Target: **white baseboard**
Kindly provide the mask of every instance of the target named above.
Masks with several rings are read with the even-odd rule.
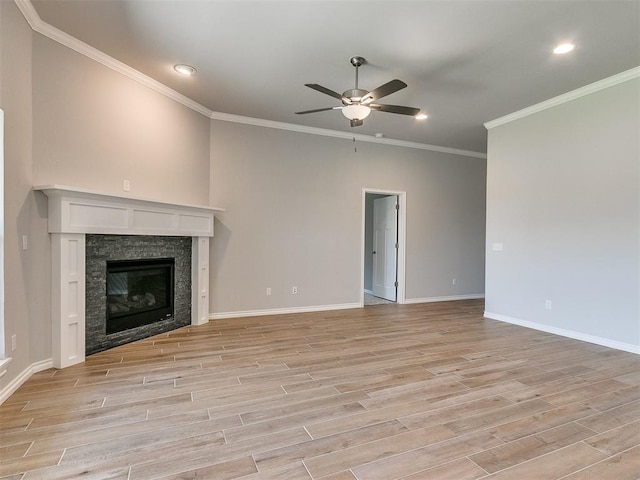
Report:
[[[0,377],[4,376],[6,373],[9,363],[11,363],[12,359],[11,357],[6,357],[1,359],[0,360]]]
[[[504,322],[562,336],[615,349],[637,354],[640,354],[640,346],[617,341],[601,337],[591,335],[580,332],[569,330],[529,321],[508,316],[485,311],[483,315],[487,318]]]
[[[257,310],[227,312],[213,313],[209,315],[209,320],[245,317],[275,315],[302,313],[337,310],[358,308],[362,307],[360,303],[349,303],[347,304],[326,305],[312,306],[296,307],[275,309]]]
[[[437,297],[415,298],[405,299],[403,303],[406,304],[429,303],[438,302],[453,301],[475,299],[480,299],[485,298],[485,294],[466,294],[462,295],[446,296]]]
[[[0,391],[0,405],[5,401],[21,386],[34,374],[53,367],[53,359],[48,359],[39,362],[33,363],[8,384]]]

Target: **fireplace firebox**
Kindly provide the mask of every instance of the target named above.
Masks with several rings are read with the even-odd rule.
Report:
[[[174,316],[174,258],[162,258],[160,259],[151,259],[107,261],[106,302],[106,333],[111,334],[169,319]]]

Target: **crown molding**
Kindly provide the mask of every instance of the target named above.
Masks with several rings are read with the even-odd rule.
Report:
[[[557,106],[616,85],[640,77],[640,67],[636,67],[631,69],[558,96],[526,108],[488,122],[484,124],[485,128],[490,129],[531,115]]]
[[[322,136],[367,142],[415,149],[426,150],[457,155],[486,159],[487,155],[483,153],[472,151],[439,146],[408,141],[399,140],[388,138],[377,138],[373,136],[346,132],[274,121],[217,112],[212,112],[211,119],[223,121],[277,129]]]
[[[207,117],[211,117],[212,111],[200,104],[146,75],[119,61],[99,50],[52,26],[41,19],[33,6],[30,0],[14,0],[26,20],[33,30],[49,38],[54,41],[98,62],[103,65],[134,80],[139,83],[177,102],[182,104]]]
[[[371,136],[305,126],[230,114],[215,112],[144,74],[43,21],[33,6],[30,0],[13,0],[32,29],[56,42],[73,50],[167,97],[211,119],[317,135],[348,139],[355,139],[359,141],[389,145],[486,159],[486,154],[477,152],[414,142],[383,138],[379,139]]]
[[[31,0],[13,0],[21,12],[23,16],[30,26],[34,31],[38,31],[37,29],[38,25],[44,23],[41,19],[30,1]]]

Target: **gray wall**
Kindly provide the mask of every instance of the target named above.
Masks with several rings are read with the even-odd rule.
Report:
[[[639,144],[640,120],[640,79],[635,79],[489,130],[488,157],[486,304],[487,312],[537,324],[544,328],[551,328],[640,347],[640,198]],[[504,249],[501,253],[490,250],[493,242],[503,243]],[[545,309],[545,300],[551,300],[552,309]]]
[[[26,286],[33,282],[36,286],[42,282],[34,273],[41,268],[41,275],[46,278],[49,273],[49,264],[40,265],[42,247],[36,241],[27,252],[21,250],[21,235],[29,233],[32,228],[38,225],[35,200],[30,192],[32,184],[32,92],[31,84],[32,58],[32,32],[13,2],[0,2],[0,105],[5,115],[5,150],[4,154],[5,194],[4,198],[5,228],[4,246],[5,298],[4,324],[5,332],[5,353],[12,357],[7,374],[0,379],[0,388],[4,386],[35,361],[50,358],[50,346],[38,355],[32,352],[50,340],[50,323],[48,319],[48,292],[37,293]],[[11,337],[15,333],[17,340],[17,350],[11,353]]]
[[[361,142],[354,153],[353,141],[213,120],[211,131],[211,204],[228,210],[218,217],[212,248],[211,299],[210,313],[218,313],[357,303],[360,299],[362,253],[362,188],[407,191],[406,298],[413,299],[484,293],[484,224],[486,165],[483,159]],[[290,294],[293,285],[298,286],[298,296]],[[266,287],[272,287],[272,297],[265,296]],[[451,285],[452,276],[459,280],[456,286]]]
[[[0,391],[32,367],[51,359],[50,247],[47,229],[47,197],[31,190],[33,185],[55,183],[122,194],[122,180],[130,179],[132,195],[185,203],[207,204],[209,196],[209,162],[210,120],[150,89],[32,31],[13,2],[0,0],[0,106],[5,112],[5,301],[5,352],[12,357],[7,374],[0,379]],[[17,338],[17,351],[10,352],[10,339],[14,333]],[[22,236],[28,236],[29,248],[22,251]]]
[[[209,152],[209,120],[200,114],[126,77],[37,33],[34,37],[33,72],[34,183],[41,184],[53,183],[121,193],[124,179],[130,179],[132,195],[181,203],[206,204],[208,200]]]

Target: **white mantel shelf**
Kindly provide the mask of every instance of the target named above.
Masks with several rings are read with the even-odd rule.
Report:
[[[200,325],[208,322],[209,296],[209,240],[214,234],[214,214],[225,209],[196,205],[178,204],[57,185],[33,186],[33,191],[40,191],[48,197],[48,230],[51,235],[52,287],[52,346],[54,367],[62,368],[85,361],[85,254],[86,234],[169,236],[181,236],[192,237],[192,257],[191,262],[192,278],[191,325]]]
[[[188,236],[213,237],[213,220],[215,212],[224,212],[223,208],[185,204],[179,204],[130,196],[121,195],[59,185],[33,186],[34,191],[40,191],[50,198],[49,206],[48,233],[79,233],[137,235]]]

